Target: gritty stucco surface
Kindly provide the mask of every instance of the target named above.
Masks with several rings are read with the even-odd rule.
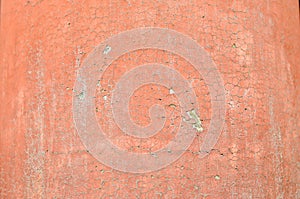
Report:
[[[79,1],[73,0],[54,1],[34,0],[23,1],[11,0],[1,0],[1,83],[0,176],[0,198],[300,198],[299,153],[299,114],[300,110],[299,85],[300,81],[299,52],[299,9],[297,0],[252,0],[158,1],[106,0],[102,1],[90,0]],[[114,123],[109,104],[111,97],[111,91],[124,72],[144,63],[163,63],[178,70],[182,75],[190,81],[197,95],[203,131],[197,133],[197,137],[187,152],[177,161],[165,168],[158,171],[144,174],[133,174],[117,171],[105,166],[99,162],[86,150],[77,133],[72,119],[72,100],[76,71],[89,52],[105,39],[122,31],[135,28],[152,26],[173,29],[195,39],[210,55],[216,64],[224,80],[226,92],[226,122],[218,142],[207,157],[199,160],[197,151],[210,122],[211,109],[209,93],[201,75],[197,73],[193,67],[181,57],[167,52],[149,49],[132,52],[121,57],[110,66],[101,79],[101,85],[96,92],[97,107],[95,111],[99,123],[116,145],[137,152],[142,152],[164,146],[172,136],[168,131],[178,124],[178,102],[168,89],[155,85],[149,85],[137,90],[130,102],[130,109],[133,120],[142,126],[149,123],[148,111],[150,106],[157,103],[165,106],[168,119],[162,133],[146,140],[134,139],[123,134]]]

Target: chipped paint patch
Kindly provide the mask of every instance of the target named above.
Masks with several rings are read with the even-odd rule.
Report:
[[[213,177],[217,180],[220,180],[221,179],[219,175],[215,175],[215,177]]]
[[[82,92],[78,94],[79,99],[82,100],[85,98],[85,94],[82,90]]]
[[[103,54],[107,55],[112,49],[109,45],[107,45],[104,50],[103,53]]]
[[[193,124],[193,128],[195,128],[198,132],[202,132],[203,130],[202,124],[200,119],[195,110],[190,110],[192,111],[188,111],[187,113],[191,119],[194,119],[195,123]]]
[[[175,92],[172,88],[169,90],[169,94],[175,94]]]

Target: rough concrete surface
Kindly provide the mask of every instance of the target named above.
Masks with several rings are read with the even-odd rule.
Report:
[[[300,140],[299,136],[300,122],[300,58],[299,6],[297,0],[167,0],[163,1],[125,0],[52,0],[23,0],[1,0],[0,72],[1,78],[0,131],[0,198],[279,198],[300,198]],[[84,145],[75,127],[72,110],[72,102],[77,72],[88,55],[103,41],[121,32],[142,27],[155,27],[171,29],[188,36],[197,42],[209,55],[214,62],[224,82],[226,102],[226,112],[225,123],[218,141],[207,156],[199,159],[199,148],[208,130],[211,121],[212,109],[210,92],[203,76],[196,71],[192,64],[179,55],[162,50],[152,49],[144,49],[131,52],[121,56],[111,64],[99,79],[95,93],[95,112],[97,121],[113,144],[128,151],[139,153],[148,153],[162,148],[174,137],[174,133],[181,121],[181,107],[173,89],[154,84],[148,84],[136,89],[129,101],[130,118],[139,126],[148,126],[151,122],[149,110],[155,103],[165,108],[165,122],[161,131],[147,139],[139,138],[124,134],[114,120],[111,105],[112,91],[125,73],[140,65],[152,63],[160,63],[177,70],[191,85],[198,102],[198,112],[192,112],[191,118],[196,118],[194,123],[196,138],[191,145],[177,161],[157,171],[137,174],[116,170],[99,162]],[[106,55],[113,53],[115,49],[107,46],[102,53]]]

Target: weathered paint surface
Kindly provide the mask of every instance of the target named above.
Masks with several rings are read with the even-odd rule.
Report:
[[[1,7],[0,85],[1,93],[0,113],[1,118],[0,141],[0,198],[300,198],[299,147],[300,111],[299,8],[297,0],[242,0],[141,1],[125,0],[95,1],[57,0],[53,1],[35,0],[22,1],[12,0],[1,0]],[[142,152],[163,147],[173,136],[170,132],[179,122],[180,107],[171,90],[155,85],[147,85],[136,91],[130,102],[131,118],[140,125],[149,125],[148,109],[154,104],[160,104],[165,107],[167,119],[163,131],[147,140],[136,139],[123,134],[114,122],[109,104],[111,97],[111,91],[125,72],[137,66],[148,63],[162,63],[179,71],[193,86],[199,105],[201,124],[204,132],[197,132],[197,138],[181,158],[169,166],[158,171],[144,174],[134,174],[117,171],[101,164],[86,150],[79,137],[74,125],[72,111],[73,88],[76,78],[76,72],[87,55],[100,43],[109,37],[123,31],[140,27],[157,27],[173,29],[194,39],[208,52],[216,64],[224,80],[226,92],[226,123],[218,142],[210,154],[204,158],[198,158],[198,151],[210,121],[211,109],[209,93],[204,81],[191,64],[178,55],[153,49],[136,51],[122,56],[111,65],[101,78],[96,100],[97,106],[95,111],[99,123],[115,144],[128,150]],[[107,53],[113,50],[108,48]]]

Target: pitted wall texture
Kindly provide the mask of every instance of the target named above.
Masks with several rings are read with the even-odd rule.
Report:
[[[142,1],[126,0],[86,0],[82,1],[72,0],[55,1],[37,0],[20,1],[14,0],[1,0],[1,44],[0,49],[1,84],[0,175],[0,198],[300,198],[299,149],[300,110],[299,23],[299,6],[297,0],[239,0]],[[113,89],[124,73],[141,64],[154,63],[161,63],[177,70],[190,82],[196,94],[203,128],[203,132],[197,132],[196,138],[188,150],[174,163],[158,171],[142,174],[134,174],[115,170],[97,161],[87,150],[81,141],[74,125],[72,110],[73,89],[76,78],[76,73],[87,56],[95,47],[106,39],[120,32],[141,27],[156,27],[172,29],[189,36],[207,51],[217,67],[224,81],[226,97],[226,115],[224,127],[217,143],[209,155],[202,159],[198,158],[200,146],[211,120],[211,108],[209,91],[203,77],[182,57],[168,52],[154,49],[140,50],[123,55],[111,64],[100,79],[101,86],[95,91],[96,111],[97,120],[114,144],[127,150],[140,153],[158,149],[166,145],[174,135],[170,132],[179,124],[180,118],[178,100],[164,87],[150,84],[136,90],[130,101],[129,107],[132,119],[138,124],[144,126],[150,123],[148,110],[154,104],[161,104],[166,109],[166,122],[162,131],[149,139],[143,140],[124,135],[115,123],[109,103]]]

